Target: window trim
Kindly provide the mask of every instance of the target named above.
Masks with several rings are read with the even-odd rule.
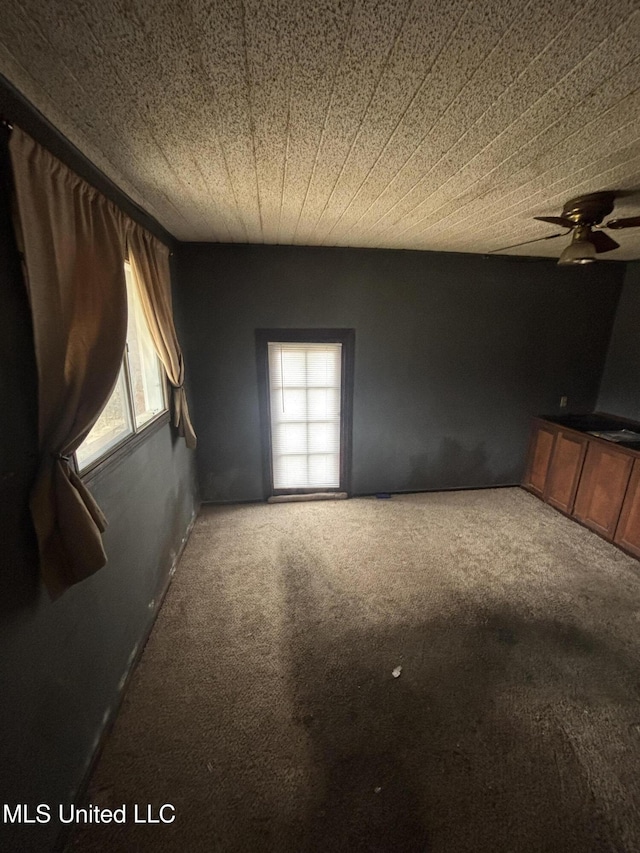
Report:
[[[290,329],[255,329],[258,376],[258,388],[263,470],[263,491],[265,500],[272,496],[313,494],[319,492],[344,492],[351,496],[352,432],[353,410],[355,343],[355,329],[338,328]],[[271,450],[271,418],[269,392],[268,342],[305,343],[342,343],[341,388],[340,467],[340,486],[333,488],[302,488],[274,489]]]
[[[73,454],[73,460],[76,472],[83,481],[87,482],[91,480],[105,469],[110,467],[131,455],[140,444],[170,421],[170,409],[166,408],[146,423],[137,431],[125,437],[108,451],[85,468],[80,470],[77,463],[76,453]]]

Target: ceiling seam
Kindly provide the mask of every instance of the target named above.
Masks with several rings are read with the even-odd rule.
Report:
[[[518,81],[530,68],[542,56],[546,53],[550,45],[556,41],[560,34],[558,34],[551,42],[547,42],[543,50],[539,51],[527,64],[517,77],[510,83],[492,103],[490,107],[485,110],[474,122],[439,158],[431,167],[428,172],[424,174],[398,199],[382,214],[372,223],[363,229],[362,234],[363,235],[370,231],[413,191],[419,186],[421,182],[429,176],[440,162],[445,159],[446,154],[460,142],[484,117],[495,105]],[[356,227],[362,219],[392,184],[410,161],[422,147],[427,138],[432,134],[435,124],[434,124],[429,131],[426,137],[424,137],[420,144],[386,185],[371,203],[367,209],[355,223],[351,227],[349,231]],[[433,193],[425,199],[423,199],[416,206],[407,212],[408,214],[426,201]],[[396,224],[396,221],[392,224],[379,233],[384,233]],[[487,55],[483,61],[483,66],[486,60],[491,56],[492,52]],[[442,119],[447,111],[437,118],[439,122]],[[591,0],[591,5],[596,5],[596,0]],[[499,137],[492,137],[491,144]],[[563,29],[561,33],[571,25],[569,23]],[[500,43],[497,43],[493,50],[497,49]],[[439,185],[435,192],[436,192],[444,185]],[[545,97],[550,90],[545,90]],[[476,72],[479,71],[482,66],[479,66]],[[509,30],[507,30],[504,35],[508,34]],[[516,121],[522,116],[518,116]],[[513,122],[506,127],[510,127]],[[484,150],[489,146],[485,146]],[[475,158],[471,158],[470,162]],[[590,6],[585,7],[590,9]],[[450,103],[455,103],[455,100]],[[451,104],[449,104],[448,110]]]
[[[345,167],[350,158],[355,145],[360,136],[362,126],[368,114],[372,103],[378,92],[380,84],[388,68],[389,61],[397,47],[398,41],[402,34],[407,20],[416,0],[410,0],[403,18],[397,33],[384,61],[381,72],[371,95],[361,116],[358,126],[336,179],[320,213],[317,217],[311,233],[315,235],[316,229],[322,218],[333,196],[333,194],[344,172]]]
[[[256,138],[255,123],[253,114],[252,93],[252,83],[248,55],[246,21],[246,10],[244,0],[240,0],[243,40],[243,46],[245,70],[247,85],[247,96],[249,111],[249,125],[251,137],[255,176],[256,194],[260,227],[260,234],[264,244],[264,226],[261,202],[256,150]]]
[[[293,84],[293,62],[290,62],[288,79],[289,77],[289,82],[287,108],[286,131],[286,138],[283,163],[281,188],[280,197],[280,205],[278,223],[276,234],[276,241],[279,245],[282,225],[282,215],[288,166],[290,139],[290,122],[291,104]]]
[[[575,136],[583,133],[584,129],[594,124],[602,121],[605,115],[614,110],[624,101],[630,97],[638,93],[634,91],[627,92],[618,99],[609,105],[604,112],[600,114],[590,121],[583,124],[567,136],[563,136],[561,140],[555,143],[550,147],[545,150],[545,155],[549,155],[555,150]],[[486,174],[479,178],[467,187],[464,192],[467,193],[476,183],[489,177],[492,173],[506,164],[517,155],[522,153],[523,147],[521,147],[507,157]],[[627,66],[625,66],[609,78],[599,82],[598,86],[585,95],[575,106],[580,106],[591,98],[595,92],[599,90],[604,84],[614,79],[622,73]],[[543,132],[529,140],[526,147],[537,138],[550,130],[560,123],[562,119],[558,118],[550,125],[546,126]],[[529,180],[509,190],[509,194],[517,192],[533,180],[531,177]],[[527,170],[528,163],[516,169],[518,170],[509,177],[512,178]],[[571,156],[563,160],[556,163],[550,168],[556,168],[571,159]],[[493,185],[493,188],[498,188],[505,184],[510,178],[505,178],[499,183]],[[637,63],[639,60],[632,60],[629,64]],[[470,200],[465,206],[472,204],[474,200]],[[461,196],[458,196],[450,201],[454,201]],[[442,219],[433,224],[435,225],[442,221]],[[546,171],[539,174],[542,175],[546,174]],[[592,144],[596,145],[597,141]]]
[[[302,204],[300,208],[298,216],[292,237],[292,243],[295,243],[295,241],[302,214],[307,201],[309,190],[315,173],[318,157],[323,140],[330,111],[332,107],[338,73],[342,65],[347,44],[350,38],[354,15],[358,0],[352,0],[347,31],[341,47],[340,59],[336,64],[333,75],[330,96],[328,101],[324,119],[313,163]]]
[[[166,164],[170,173],[173,175],[177,182],[187,189],[188,195],[191,196],[190,190],[183,180],[172,167],[168,157],[158,141],[150,127],[146,125],[148,137],[153,143],[160,153]],[[83,20],[85,28],[99,51],[103,53],[100,44],[86,18]],[[106,54],[108,63],[120,81],[123,79],[119,74],[119,69],[114,65],[110,56]],[[132,92],[132,87],[127,77],[125,76],[127,88]],[[50,46],[55,50],[54,46],[49,42]]]
[[[483,180],[494,171],[502,166],[504,162],[508,162],[508,160],[515,155],[511,155],[511,156],[497,166],[485,175],[480,179],[478,179],[469,185],[465,188],[464,192],[468,192],[470,188],[474,186],[474,184],[478,182],[478,180]],[[415,236],[425,233],[431,229],[429,228],[435,227],[438,223],[443,221],[453,214],[449,213],[447,216],[443,217],[435,222],[424,228],[420,231],[411,236]],[[564,160],[550,167],[544,172],[535,177],[542,178],[546,174],[553,169],[557,168],[563,164],[563,163],[567,162],[573,158],[569,157]],[[423,220],[427,218],[426,215],[423,219],[418,221],[419,222],[414,223],[403,230],[404,231],[398,232],[398,236],[400,236],[413,228],[416,228]],[[626,99],[629,95],[634,93],[628,93],[613,104],[607,109],[607,113],[610,109],[614,109],[620,103]],[[611,78],[605,78],[603,82],[607,82],[607,80],[612,79],[624,70],[628,66],[624,66],[616,72]],[[519,199],[519,204],[534,196],[537,193],[533,193],[529,196],[525,196]],[[586,94],[584,100],[592,96],[593,92],[597,91],[598,86],[596,89],[592,89],[589,93]],[[455,201],[455,197],[445,202],[445,205],[441,205],[440,208],[436,208],[437,211],[447,204],[449,204]],[[554,126],[561,120],[559,119],[551,125],[548,125],[545,129],[545,131]],[[573,132],[568,138],[577,134],[580,133],[580,129]],[[506,220],[509,217],[505,217],[505,218],[496,222],[494,221],[496,225]],[[459,221],[464,222],[471,217],[468,216]],[[516,192],[520,187],[513,190],[510,190],[510,194]],[[501,213],[503,209],[504,210],[508,210],[510,208],[501,208]],[[516,173],[523,171],[524,167],[520,169]],[[632,60],[629,64],[633,64],[636,60]],[[622,125],[622,127],[627,127],[629,123],[625,124],[627,125]],[[554,150],[554,148],[550,148],[552,149],[548,149],[549,152]],[[618,131],[622,128],[619,127],[615,129]],[[515,204],[510,206],[512,207],[516,206]],[[582,101],[578,102],[582,104]],[[559,147],[557,145],[553,147]],[[520,185],[525,186],[526,184]],[[570,175],[574,173],[569,173]],[[445,184],[441,185],[444,186]],[[598,143],[593,143],[596,144]],[[434,212],[436,211],[431,211]]]
[[[592,49],[583,60],[572,67],[570,71],[557,81],[553,86],[548,89],[538,98],[523,112],[514,119],[497,135],[492,137],[491,141],[480,150],[455,173],[428,196],[421,201],[403,215],[408,215],[425,203],[439,190],[444,186],[492,145],[505,133],[524,116],[559,86],[562,82],[575,73],[578,68],[585,63],[592,53],[602,48],[605,43],[616,36],[619,30],[626,26],[627,20],[612,33],[607,36]],[[445,157],[441,156],[426,174],[421,177],[414,185],[383,214],[369,228],[373,228],[380,220],[386,216],[408,195],[412,192],[432,173],[435,168]],[[460,138],[455,144],[457,144],[482,118],[485,114],[482,115]],[[554,126],[555,122],[550,125],[546,125],[544,129],[532,139],[538,138],[542,133],[550,127]],[[546,49],[539,54],[530,64],[536,61],[548,49],[548,44]],[[380,234],[384,233],[395,225],[397,222],[387,226]],[[502,93],[501,98],[514,84],[513,83]],[[557,36],[549,45],[556,41],[559,36]],[[637,13],[632,13],[629,17],[633,17]],[[618,72],[617,70],[611,77],[615,76]],[[524,75],[529,66],[522,73]],[[633,60],[626,64],[632,64]],[[406,230],[414,226],[408,226]]]
[[[215,196],[207,177],[202,170],[199,160],[194,156],[192,160],[202,180],[202,184],[205,188],[208,196],[211,200],[221,220],[228,235],[230,242],[235,242],[232,230],[228,221],[227,215],[221,202]],[[216,127],[214,122],[214,132],[223,161],[226,163]],[[193,16],[193,8],[191,0],[187,4],[190,22],[195,26],[195,22]],[[206,76],[204,68],[202,64],[202,51],[199,43],[198,58],[198,63],[204,76]],[[237,203],[234,195],[234,201],[237,210]],[[230,185],[230,177],[227,171]],[[239,222],[242,221],[238,215]]]
[[[640,10],[632,0],[588,0],[575,8],[520,0],[322,0],[189,0],[188,13],[175,18],[181,0],[114,0],[114,5],[88,0],[59,12],[41,0],[8,0],[7,14],[0,17],[0,67],[88,157],[105,170],[105,176],[182,240],[276,242],[481,252],[553,231],[527,216],[556,212],[569,195],[619,188],[615,216],[637,209],[629,190],[640,192]],[[612,257],[628,260],[640,252],[640,229],[626,231]],[[561,239],[508,250],[503,254],[552,255]]]
[[[422,146],[424,142],[431,134],[436,125],[448,112],[453,103],[456,101],[465,86],[469,85],[479,71],[484,65],[486,61],[495,51],[505,37],[516,24],[518,19],[517,14],[510,24],[503,32],[498,40],[487,54],[483,58],[471,75],[462,85],[451,100],[444,109],[437,117],[431,126],[412,153],[372,202],[363,214],[356,221],[352,227],[347,230],[346,234],[358,223],[371,207],[386,190],[401,172],[409,161]],[[394,129],[391,136],[374,164],[359,186],[356,192],[326,235],[324,239],[328,237],[336,226],[342,219],[368,179],[380,158],[386,150],[387,146],[404,120],[411,103],[397,124]],[[528,0],[525,8],[528,8],[534,0]],[[465,14],[461,18],[458,23],[459,24],[468,12],[468,8]],[[442,53],[440,50],[434,64]],[[472,2],[469,7],[472,8],[474,4]],[[426,79],[421,85],[421,89]],[[456,32],[453,30],[452,35]]]
[[[416,99],[422,91],[433,70],[436,63],[455,35],[462,22],[473,6],[473,0],[469,0],[468,4],[434,58],[419,85],[414,92],[387,139],[382,149],[353,194],[349,203],[330,229],[326,232],[321,242],[324,243],[339,222],[350,205],[357,197],[363,185],[364,185],[386,151],[398,128],[413,105]],[[346,164],[351,154],[350,150],[332,190],[331,194],[327,202],[328,205],[342,176]],[[359,137],[360,128],[357,135]]]
[[[228,162],[227,155],[219,132],[217,111],[214,107],[211,112],[212,116],[212,123],[215,136],[223,161],[228,183],[235,207],[237,219],[243,229],[247,242],[249,242],[247,225],[242,214]],[[204,60],[202,43],[200,43],[198,54],[198,64],[204,79],[212,89],[214,85]],[[195,26],[197,26],[193,14],[193,9],[192,0],[189,0],[189,7],[191,11],[191,19]]]
[[[546,153],[550,153],[575,136],[582,134],[585,128],[597,122],[601,122],[609,112],[613,111],[628,98],[637,93],[631,92],[624,95],[617,101],[612,104],[601,115],[577,129],[550,148],[546,149]],[[593,144],[582,151],[587,151],[612,135],[636,123],[636,119],[632,119],[624,125],[618,126],[612,131],[594,142]],[[576,152],[547,168],[545,171],[541,172],[534,176],[536,178],[542,178],[551,171],[560,167],[575,157]],[[517,153],[515,153],[499,164],[493,169],[470,185],[465,189],[465,193],[478,182],[485,179]],[[419,232],[421,234],[425,233],[432,228],[436,227],[448,218],[453,215],[453,211],[446,215]],[[456,225],[460,225],[470,219],[475,218],[479,215],[478,211],[473,211],[463,218],[456,220]],[[526,182],[508,191],[510,195],[516,193],[535,178],[531,178]],[[511,207],[521,203],[534,196],[535,192],[528,196],[521,196],[518,202]],[[450,200],[431,213],[436,212],[447,204],[455,202],[457,198],[461,198],[462,194]],[[526,165],[516,171],[513,176],[517,175],[526,170]],[[494,187],[499,188],[509,179],[505,179]],[[475,199],[466,203],[463,207],[468,207],[474,203]],[[554,124],[547,127],[546,131],[560,122],[559,118]],[[510,217],[505,217],[505,219],[496,221],[496,224],[506,220]],[[591,91],[583,100],[587,99],[592,95]],[[501,207],[501,212],[510,208]],[[488,205],[481,209],[484,210],[493,205]],[[415,223],[413,227],[415,227],[420,223]]]
[[[52,95],[41,80],[37,79],[22,63],[5,44],[4,48],[13,58],[15,62],[33,82],[35,89],[40,88],[48,99],[54,104],[61,114],[67,118],[68,125],[72,128],[76,135],[89,143],[88,147],[94,150],[94,145],[87,140],[85,135],[77,126],[76,122],[69,117],[67,110],[57,104]],[[112,175],[118,176],[113,178],[105,169],[105,174],[117,187],[122,180],[122,176],[119,169],[104,152],[95,149],[99,157],[113,169]],[[135,183],[131,182],[130,187],[134,194],[139,196],[140,201],[135,201],[132,193],[132,199],[139,206],[143,206],[144,212],[152,212],[146,208],[148,204],[145,195]],[[158,189],[158,194],[163,196],[179,217],[188,225],[189,221],[185,216],[162,190]],[[88,95],[74,74],[64,61],[60,60],[72,80],[76,82],[80,90]],[[150,204],[153,215],[161,225],[163,221],[156,211],[155,205]],[[80,152],[84,154],[83,146],[75,143],[73,139],[69,137],[70,142],[77,147]],[[130,152],[133,160],[137,160],[124,141],[120,140],[124,148]],[[45,38],[48,44],[53,48],[50,42]]]
[[[552,199],[571,197],[574,192],[589,179],[579,180],[568,189],[556,192],[552,195]],[[611,172],[619,169],[626,164],[631,163],[640,158],[640,150],[638,153],[628,159],[614,165],[603,172],[599,172],[599,176],[603,176]],[[614,154],[623,152],[627,149],[640,145],[640,140],[637,140],[613,151]],[[571,173],[570,178],[578,174],[598,162],[598,160],[593,160],[582,169],[577,172]],[[558,179],[548,186],[549,189],[564,179]],[[508,218],[506,218],[500,221],[508,221]],[[478,233],[481,233],[483,229],[479,229]],[[498,221],[496,225],[501,224]],[[508,234],[513,232],[505,232]]]
[[[612,172],[616,172],[628,164],[637,162],[640,166],[640,152],[638,154],[626,160],[611,167],[600,174],[604,176]],[[562,199],[566,197],[569,193],[577,191],[573,188],[569,190],[556,193],[551,199],[558,199],[558,204],[563,204]],[[503,232],[499,237],[489,239],[497,240],[509,239],[509,235],[513,234],[514,236],[519,232],[515,229],[512,231]],[[449,242],[453,245],[459,245],[461,237]],[[573,185],[577,188],[582,184]],[[619,189],[627,189],[620,186]],[[540,239],[544,239],[543,235]]]

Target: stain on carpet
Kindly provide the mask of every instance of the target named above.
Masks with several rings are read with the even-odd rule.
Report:
[[[343,502],[205,508],[194,531],[90,787],[90,802],[175,804],[177,821],[169,827],[119,826],[80,828],[69,849],[85,851],[219,851],[425,853],[620,853],[640,850],[640,564],[516,488],[486,491],[395,496],[393,503],[362,499]]]

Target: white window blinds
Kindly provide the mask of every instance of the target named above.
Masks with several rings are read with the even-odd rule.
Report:
[[[271,422],[271,446],[274,489],[340,488],[340,440],[342,343],[290,343],[268,342]]]

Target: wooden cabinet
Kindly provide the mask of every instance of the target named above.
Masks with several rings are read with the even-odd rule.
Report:
[[[549,465],[558,428],[543,422],[537,422],[537,426],[533,429],[529,448],[527,468],[524,485],[541,497],[544,493]]]
[[[618,524],[615,533],[614,542],[631,553],[640,558],[640,457],[634,463],[623,504]]]
[[[608,539],[612,539],[615,532],[634,461],[633,457],[626,453],[600,443],[590,442],[574,506],[574,516],[580,521]]]
[[[539,418],[534,420],[528,453],[526,470],[522,483],[524,488],[640,559],[640,446],[630,441],[626,446],[608,441],[599,435],[592,435],[589,431],[628,429],[640,433],[640,424],[630,421],[615,423],[612,416],[597,414],[575,418],[570,423]],[[611,425],[601,426],[603,420]]]
[[[545,500],[553,506],[568,514],[572,512],[588,442],[587,438],[577,433],[560,430],[556,436],[553,451],[547,475],[544,493]]]

